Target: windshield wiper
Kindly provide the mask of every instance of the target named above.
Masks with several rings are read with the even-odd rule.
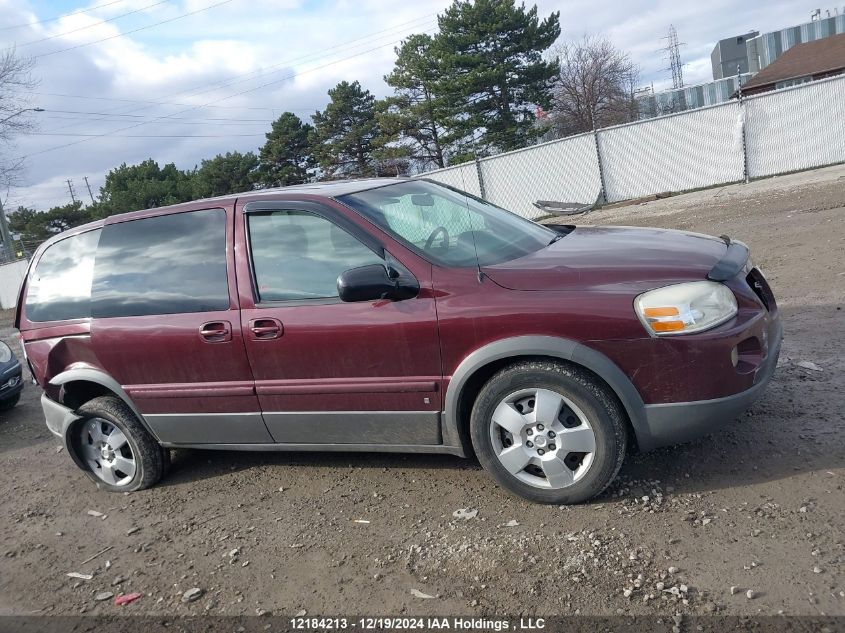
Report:
[[[552,239],[548,244],[547,246],[549,246],[553,244],[558,241],[564,237],[564,235],[561,235],[559,234],[552,238]]]

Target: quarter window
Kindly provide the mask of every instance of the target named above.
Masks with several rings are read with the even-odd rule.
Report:
[[[103,228],[95,263],[92,296],[92,314],[97,318],[162,314],[189,313],[228,310],[229,304],[226,258],[226,214],[221,208],[152,217],[109,225]]]
[[[27,319],[33,322],[40,322],[91,317],[91,293],[95,256],[101,231],[97,229],[66,238],[50,246],[42,255],[28,281],[25,307]]]
[[[337,279],[340,274],[349,269],[372,264],[384,264],[383,260],[349,233],[322,217],[306,212],[286,210],[247,214],[251,254],[256,286],[260,301],[285,301],[333,298],[338,296]]]

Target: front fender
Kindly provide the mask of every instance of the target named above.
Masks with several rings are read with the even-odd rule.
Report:
[[[456,446],[461,446],[458,413],[463,391],[470,377],[489,363],[509,358],[532,357],[540,356],[558,358],[584,367],[603,379],[619,398],[630,420],[638,442],[644,445],[650,445],[650,435],[646,419],[644,403],[639,393],[629,379],[615,363],[601,353],[578,342],[563,338],[535,335],[528,335],[499,340],[484,346],[472,352],[458,365],[449,382],[445,396],[443,430],[444,442]]]

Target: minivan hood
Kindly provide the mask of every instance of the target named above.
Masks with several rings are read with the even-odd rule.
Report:
[[[704,279],[713,267],[725,254],[727,247],[723,240],[705,235],[668,229],[603,226],[599,227],[578,227],[549,246],[519,259],[484,267],[483,272],[498,285],[515,290],[569,290],[593,287],[628,285],[637,287],[644,283],[682,281]]]

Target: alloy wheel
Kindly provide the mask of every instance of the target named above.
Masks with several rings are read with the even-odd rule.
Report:
[[[595,433],[586,416],[570,399],[552,390],[539,388],[516,391],[504,398],[495,409],[490,424],[490,437],[494,453],[503,467],[520,481],[537,488],[558,489],[569,487],[584,477],[592,465],[596,448]]]
[[[81,427],[80,438],[81,457],[97,477],[109,485],[122,486],[130,483],[135,476],[137,465],[131,447],[124,433],[112,423],[102,418],[93,418],[86,421]]]

